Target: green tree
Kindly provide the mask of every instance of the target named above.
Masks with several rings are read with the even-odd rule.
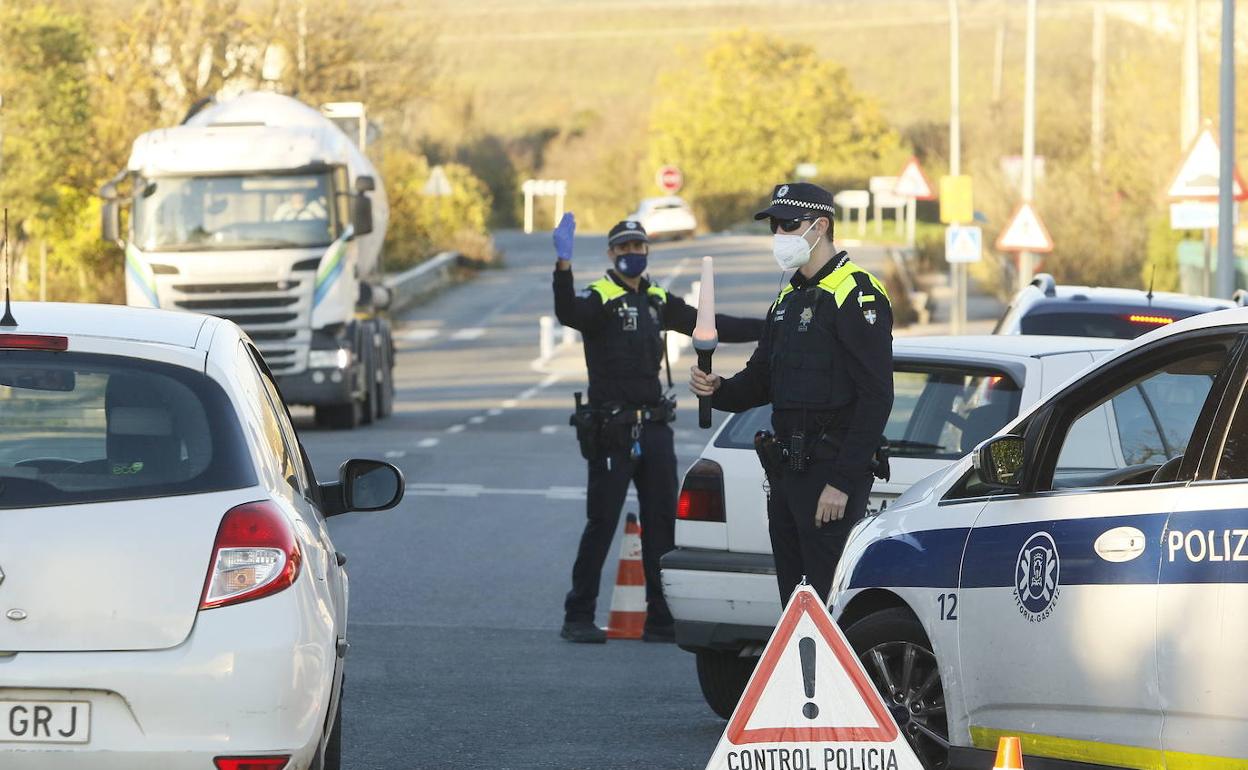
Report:
[[[425,156],[392,145],[384,152],[380,170],[385,180],[390,208],[390,218],[385,244],[386,270],[399,270],[414,265],[439,250],[457,250],[469,257],[489,261],[493,251],[486,225],[492,203],[487,186],[465,166],[453,163],[442,165],[451,187],[451,194],[446,196],[429,196],[423,190],[430,175],[430,167]]]
[[[843,66],[819,57],[812,47],[753,32],[740,31],[724,35],[698,61],[660,77],[660,97],[651,119],[650,164],[673,163],[684,170],[688,195],[694,199],[713,228],[737,220],[777,183],[791,178],[798,163],[817,163],[821,177],[838,178],[864,176],[898,164],[899,138],[884,120],[876,103],[855,91]]]

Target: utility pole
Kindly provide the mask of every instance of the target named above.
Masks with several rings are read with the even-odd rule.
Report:
[[[993,87],[993,105],[999,107],[1002,99],[1004,59],[1006,30],[1006,19],[1004,15],[998,22],[996,33],[994,56]]]
[[[950,176],[958,176],[961,172],[960,127],[960,66],[959,13],[958,0],[948,0],[950,25]],[[953,261],[950,265],[950,278],[953,291],[953,305],[951,309],[950,325],[952,334],[961,334],[966,325],[967,305],[966,266]]]
[[[1227,299],[1234,293],[1236,282],[1236,268],[1234,250],[1234,208],[1236,204],[1233,191],[1235,160],[1235,34],[1235,0],[1223,0],[1221,39],[1220,113],[1219,217],[1216,295]]]
[[[1027,0],[1026,32],[1023,137],[1022,197],[1024,202],[1031,203],[1034,197],[1035,127],[1035,74],[1037,0]],[[1034,253],[1024,251],[1019,254],[1020,265],[1019,278],[1021,288],[1030,284],[1034,274]]]
[[[1105,9],[1103,3],[1099,2],[1093,6],[1092,43],[1091,135],[1091,161],[1092,171],[1099,186],[1099,176],[1102,170],[1104,135],[1104,116],[1106,29]]]
[[[1199,11],[1199,0],[1186,0],[1182,62],[1182,84],[1180,114],[1181,126],[1180,137],[1181,145],[1180,152],[1186,152],[1195,140],[1200,127],[1201,116],[1200,101]]]

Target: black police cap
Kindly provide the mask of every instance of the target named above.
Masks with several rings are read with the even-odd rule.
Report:
[[[829,191],[815,184],[803,182],[795,182],[778,185],[774,188],[770,205],[765,209],[755,214],[754,219],[760,220],[772,217],[779,219],[795,219],[812,216],[826,216],[831,220],[834,215],[833,196]]]
[[[639,222],[632,220],[619,221],[608,233],[608,245],[612,246],[629,241],[649,242],[646,231]]]

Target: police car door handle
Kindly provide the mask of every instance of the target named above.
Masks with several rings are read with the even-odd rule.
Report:
[[[1095,552],[1103,559],[1109,562],[1118,563],[1130,561],[1143,554],[1146,548],[1146,537],[1142,531],[1133,527],[1118,527],[1105,532],[1098,537],[1094,545]]]

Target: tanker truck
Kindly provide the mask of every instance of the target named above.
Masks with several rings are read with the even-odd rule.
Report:
[[[390,415],[394,400],[394,351],[390,325],[382,315],[390,296],[382,284],[381,259],[389,208],[381,178],[360,147],[326,116],[293,98],[266,92],[256,92],[201,107],[177,126],[149,131],[136,138],[126,169],[103,187],[102,236],[124,249],[126,300],[129,305],[202,312],[233,320],[247,332],[275,378],[287,403],[313,406],[318,426],[350,429]],[[129,211],[123,233],[121,208]]]

